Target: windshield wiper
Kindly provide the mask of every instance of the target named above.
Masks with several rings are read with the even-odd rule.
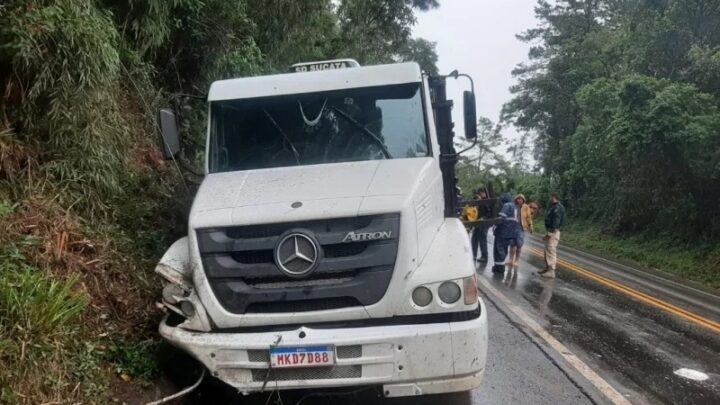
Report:
[[[392,158],[387,148],[380,137],[368,129],[344,111],[336,107],[331,105],[330,108],[335,111],[348,121],[354,125],[361,130],[373,140],[381,150],[386,159],[392,159]]]
[[[278,131],[287,142],[290,146],[295,157],[297,164],[300,165],[300,155],[296,149],[294,145],[287,135],[277,123],[275,120],[267,110],[263,109],[263,111]]]

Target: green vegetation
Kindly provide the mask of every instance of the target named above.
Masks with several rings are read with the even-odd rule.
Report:
[[[95,377],[99,369],[96,363],[89,365],[81,359],[85,348],[75,340],[80,336],[80,328],[71,321],[80,316],[87,307],[87,297],[76,289],[80,277],[76,274],[62,280],[53,280],[31,266],[19,264],[17,258],[0,255],[0,296],[3,300],[0,309],[0,360],[5,366],[1,373],[3,384],[0,388],[0,399],[3,403],[14,402],[41,395],[46,398],[63,399],[59,393],[72,389],[70,381],[83,382],[83,395],[94,395],[97,388]],[[10,389],[21,383],[21,388]]]
[[[531,43],[530,63],[514,69],[518,82],[513,89],[515,96],[505,107],[503,119],[535,135],[535,153],[543,176],[548,179],[551,189],[562,192],[571,215],[590,219],[612,234],[625,235],[663,233],[684,242],[718,238],[720,230],[720,171],[716,163],[720,158],[720,71],[717,64],[720,53],[720,2],[707,0],[623,1],[542,1],[535,8],[542,25],[524,33],[521,38]]]
[[[489,187],[497,194],[506,191],[513,193],[523,193],[526,197],[528,201],[537,201],[540,205],[544,205],[548,199],[546,179],[537,174],[511,167],[501,171],[490,171],[462,164],[458,168],[457,173],[458,183],[466,198],[472,198],[473,191],[481,187]]]
[[[564,239],[717,287],[720,276],[720,180],[720,64],[720,2],[713,0],[584,0],[538,1],[535,9],[540,25],[518,36],[530,44],[529,63],[518,66],[513,73],[518,83],[511,89],[514,98],[503,107],[501,125],[512,124],[524,132],[524,137],[509,147],[509,154],[479,168],[464,167],[459,180],[468,186],[492,182],[496,191],[520,191],[544,204],[551,192],[559,192],[568,211],[568,230]],[[482,137],[481,145],[498,146],[497,136]],[[528,155],[533,154],[537,167],[528,168]]]
[[[124,342],[119,342],[110,346],[108,350],[108,360],[115,365],[115,372],[124,378],[138,379],[143,383],[147,383],[159,374],[160,370],[159,358],[160,344],[157,340],[146,340],[132,343]]]
[[[181,163],[187,166],[197,165],[202,152],[206,108],[204,102],[186,95],[202,96],[211,81],[224,78],[285,71],[290,64],[303,61],[355,56],[363,64],[417,59],[428,72],[436,71],[434,44],[410,35],[416,12],[438,6],[436,0],[312,0],[308,1],[280,0],[5,0],[0,7],[0,206],[0,368],[0,403],[109,403],[114,397],[113,387],[123,383],[123,398],[136,382],[145,383],[158,376],[156,325],[160,315],[153,305],[160,285],[151,270],[166,247],[185,232],[186,214],[191,197],[177,172],[161,157],[155,120],[157,108],[171,106],[181,112],[185,145]]]

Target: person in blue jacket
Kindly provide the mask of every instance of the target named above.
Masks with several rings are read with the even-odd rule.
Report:
[[[504,273],[505,269],[505,261],[511,241],[517,238],[521,228],[521,226],[518,221],[515,204],[512,201],[512,197],[510,193],[503,193],[500,198],[502,206],[499,214],[503,221],[495,226],[494,236],[493,253],[494,265],[492,268],[492,273]]]

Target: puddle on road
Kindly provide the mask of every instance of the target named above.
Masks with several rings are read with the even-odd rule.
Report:
[[[675,371],[674,370],[674,374],[684,378],[696,381],[706,381],[709,377],[708,375],[702,372],[695,370],[684,368],[682,368]]]

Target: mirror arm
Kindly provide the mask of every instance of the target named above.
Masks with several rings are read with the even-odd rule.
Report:
[[[469,74],[459,73],[456,69],[449,74],[444,77],[452,77],[450,78],[458,79],[459,77],[463,77],[467,78],[470,82],[471,90],[472,94],[475,95],[474,86],[474,82],[471,76],[467,75]]]
[[[456,152],[452,154],[441,154],[442,157],[452,158],[453,157],[457,157],[476,146],[478,143],[477,137],[476,137],[471,145],[464,149],[458,152]]]
[[[472,144],[466,148],[454,154],[456,156],[458,156],[467,151],[473,148],[477,145],[478,142],[477,137],[475,137]]]

